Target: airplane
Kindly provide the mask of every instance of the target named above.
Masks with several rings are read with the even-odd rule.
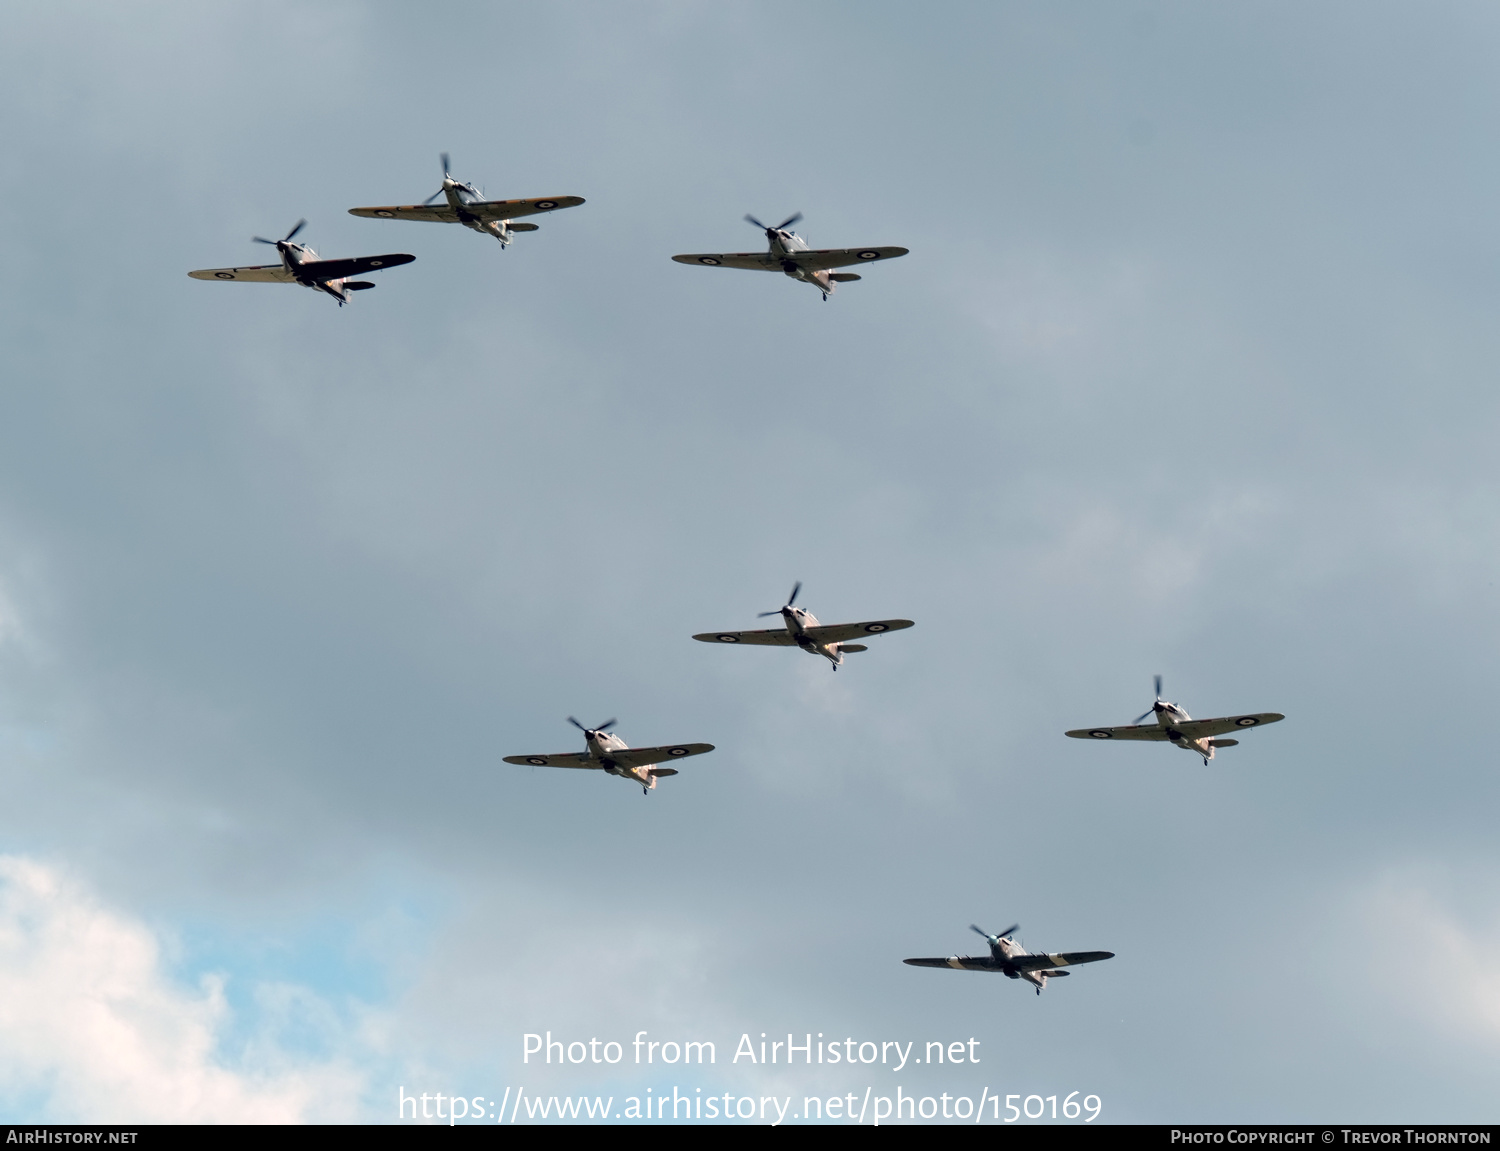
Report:
[[[678,774],[677,769],[654,767],[659,763],[714,751],[714,744],[698,743],[631,749],[620,737],[608,731],[618,721],[613,718],[593,728],[587,728],[571,715],[567,720],[584,733],[587,749],[585,753],[567,753],[543,755],[521,755],[504,757],[504,762],[521,765],[600,770],[642,784],[644,794],[655,788],[659,778]]]
[[[1039,996],[1049,979],[1066,976],[1068,972],[1055,969],[1063,967],[1105,960],[1113,957],[1114,953],[1101,951],[1043,954],[1032,955],[1010,937],[1020,928],[1017,924],[996,935],[991,935],[972,923],[971,930],[985,937],[990,946],[991,955],[986,957],[909,958],[903,961],[908,965],[946,968],[958,970],[1000,972],[1012,979],[1023,979],[1033,984]]]
[[[831,662],[835,671],[842,665],[844,655],[868,650],[866,645],[841,642],[858,636],[878,634],[913,627],[914,621],[898,619],[835,625],[823,625],[808,611],[793,606],[802,585],[799,580],[794,586],[786,604],[776,611],[759,613],[760,618],[780,614],[783,618],[785,627],[767,630],[703,633],[692,636],[695,640],[713,643],[779,646],[797,646],[810,654],[823,656]]]
[[[742,253],[682,254],[671,257],[676,262],[714,267],[719,266],[754,270],[781,271],[789,277],[812,285],[821,291],[825,302],[835,289],[835,283],[857,281],[862,277],[851,273],[830,273],[829,269],[908,255],[909,249],[894,246],[845,249],[811,250],[804,239],[786,229],[803,217],[797,212],[775,227],[768,227],[748,213],[743,219],[764,231],[768,242],[768,251],[764,253]]]
[[[1067,737],[1100,740],[1120,739],[1124,740],[1169,741],[1178,747],[1201,754],[1205,767],[1214,756],[1216,749],[1238,745],[1239,740],[1211,738],[1225,733],[1280,721],[1286,717],[1279,713],[1258,713],[1194,721],[1183,708],[1162,698],[1162,677],[1158,674],[1155,678],[1155,700],[1151,708],[1136,719],[1132,725],[1123,727],[1079,729],[1066,732]],[[1154,713],[1157,723],[1142,725],[1139,721]]]
[[[413,262],[416,257],[407,253],[343,259],[320,260],[312,249],[292,241],[306,224],[306,219],[300,221],[279,242],[254,236],[253,241],[275,246],[281,257],[281,264],[197,270],[187,273],[194,279],[227,281],[293,283],[324,292],[336,299],[341,307],[350,300],[349,292],[374,288],[373,283],[348,279],[353,276]]]
[[[472,230],[495,237],[504,249],[514,239],[514,233],[537,231],[539,226],[529,223],[513,223],[517,218],[582,205],[586,200],[576,196],[545,197],[532,199],[487,201],[479,190],[469,183],[460,182],[451,177],[449,154],[442,153],[443,180],[441,188],[420,205],[404,205],[348,209],[351,214],[365,218],[396,219],[432,222],[460,223]],[[446,206],[430,206],[439,195],[446,198]]]

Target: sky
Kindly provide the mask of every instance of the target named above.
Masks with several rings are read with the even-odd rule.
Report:
[[[503,1098],[610,1097],[613,1116],[660,1092],[790,1100],[794,1122],[810,1096],[1098,1097],[1100,1122],[1495,1122],[1500,1050],[1500,781],[1488,732],[1500,645],[1500,327],[1500,12],[1483,3],[567,3],[546,5],[15,1],[0,11],[0,237],[0,1119],[21,1122],[401,1121],[400,1096],[463,1097],[466,1122],[495,1122]],[[674,265],[671,254],[761,248],[743,217],[800,213],[812,247],[907,246],[827,301],[786,277]],[[420,201],[438,188],[441,151],[490,197],[584,196],[506,249],[459,227],[355,219],[348,207]],[[290,286],[200,283],[187,270],[255,262],[299,219],[323,256],[412,252],[348,306]],[[914,619],[838,670],[798,652],[694,644],[693,632],[754,627],[798,582],[820,620]],[[606,775],[506,766],[503,755],[582,750],[566,716],[618,722],[629,743],[713,742],[649,796]],[[1171,747],[1064,740],[1065,729],[1128,722],[1151,702],[1152,675],[1194,716],[1285,712],[1207,765]],[[903,957],[982,953],[968,927],[1014,924],[1029,949],[1115,952],[1047,988],[902,965]],[[759,1038],[913,1045],[907,1065],[759,1062]],[[619,1063],[539,1063],[526,1036],[622,1043]],[[712,1065],[636,1064],[631,1041],[713,1042]],[[917,1062],[929,1044],[974,1041],[963,1064]]]

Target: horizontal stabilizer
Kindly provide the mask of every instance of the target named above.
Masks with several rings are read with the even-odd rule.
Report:
[[[1068,976],[1071,973],[1061,970],[1051,970],[1040,973],[1048,979]]]
[[[1226,747],[1237,746],[1240,741],[1233,739],[1212,739],[1209,744],[1215,748],[1222,748]]]
[[[677,769],[665,768],[651,768],[648,773],[655,777],[660,777],[673,776],[679,773]]]
[[[838,647],[839,652],[844,654],[861,652],[869,650],[867,646],[862,644],[839,644]]]
[[[352,290],[366,290],[376,288],[376,283],[365,281],[345,281],[343,286],[347,289]]]
[[[510,223],[509,230],[513,232],[533,232],[539,230],[539,226],[534,224],[521,222],[523,223]]]
[[[848,273],[831,273],[828,279],[839,282],[851,282],[860,280],[862,277],[856,274]]]

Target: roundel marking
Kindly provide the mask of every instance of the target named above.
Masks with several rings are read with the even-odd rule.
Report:
[[[732,634],[722,634],[716,637],[720,642],[729,643],[735,643],[739,642],[739,637]]]
[[[719,259],[709,256],[702,256],[698,258],[698,262],[704,265],[717,266],[721,264]]]
[[[1245,728],[1258,725],[1261,721],[1253,716],[1244,716],[1235,721],[1238,727]]]
[[[535,203],[535,208],[542,210],[550,210],[557,207],[557,202],[550,200],[542,200]]]
[[[396,215],[394,212],[387,210],[378,210],[375,214],[376,216],[384,218],[392,218]]]
[[[879,633],[888,630],[887,624],[879,623],[873,623],[865,626],[864,630],[868,633]]]
[[[233,280],[235,277],[233,273],[225,272],[216,272],[214,277],[224,280]]]
[[[858,258],[862,260],[871,260],[880,258],[880,253],[875,250],[865,250],[857,253]]]
[[[379,259],[372,259],[370,262],[372,267],[379,267],[383,266],[383,261]]]
[[[1112,738],[1112,733],[1106,730],[1093,730],[1088,733],[1092,738],[1099,739],[1108,739]]]
[[[676,747],[669,749],[668,754],[674,757],[681,757],[689,754],[689,750],[685,747]]]
[[[533,765],[546,765],[547,761],[545,757],[538,757],[534,756],[532,757],[528,757],[527,762]]]

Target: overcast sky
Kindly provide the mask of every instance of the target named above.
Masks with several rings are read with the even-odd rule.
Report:
[[[501,1100],[502,1093],[841,1093],[1098,1094],[1106,1121],[1495,1122],[1500,1049],[1500,777],[1492,744],[1500,571],[1500,11],[1484,3],[810,3],[18,3],[0,12],[0,235],[0,1116],[10,1121],[396,1119],[398,1089]],[[744,212],[772,222],[799,210],[812,247],[908,246],[827,301],[786,277],[674,265],[672,253],[762,248]],[[418,202],[438,188],[440,151],[491,197],[585,196],[507,249],[461,228],[353,218],[350,206]],[[300,218],[323,256],[413,252],[348,307],[295,287],[190,281],[189,269],[255,262]],[[838,671],[795,651],[696,645],[692,632],[752,627],[796,582],[821,621],[912,618]],[[1207,765],[1176,748],[1064,740],[1067,728],[1128,722],[1151,703],[1152,674],[1195,716],[1285,712]],[[742,1033],[882,1041],[978,1040],[979,1065],[769,1067],[730,1061]],[[502,755],[582,750],[570,713],[638,743],[713,742],[650,796],[605,775],[505,766]],[[903,957],[984,951],[967,926],[1017,923],[1028,948],[1117,953],[1047,988],[901,965]],[[524,1034],[713,1041],[717,1063],[695,1068],[522,1065]]]

